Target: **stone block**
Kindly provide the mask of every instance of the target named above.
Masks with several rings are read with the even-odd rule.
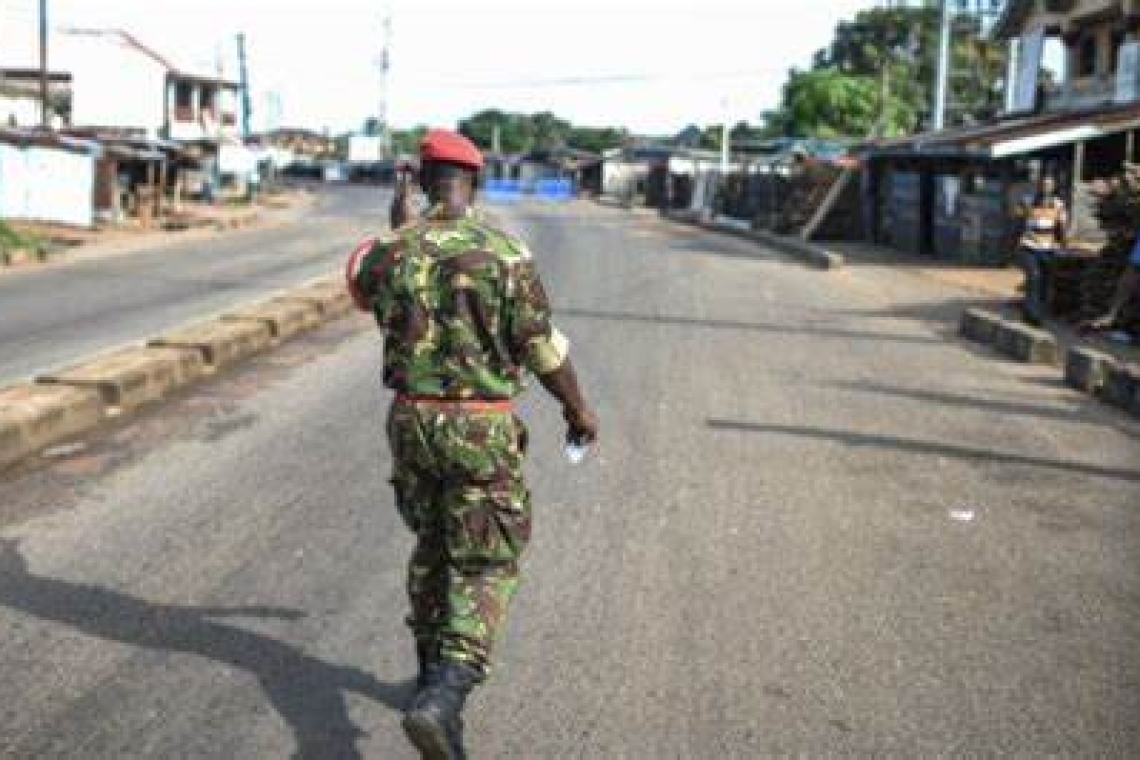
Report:
[[[159,347],[164,346],[193,349],[200,352],[207,366],[213,371],[235,363],[266,349],[273,343],[273,334],[268,324],[257,321],[213,321],[176,329],[150,340],[147,345]]]
[[[1108,368],[1116,364],[1115,358],[1106,353],[1085,347],[1077,347],[1069,350],[1066,356],[1065,367],[1065,383],[1071,387],[1086,393],[1097,393],[1104,383]]]
[[[237,309],[222,315],[222,321],[250,322],[250,321],[267,324],[276,340],[285,340],[303,331],[318,327],[323,321],[318,307],[310,303],[295,301],[272,300],[254,305]]]
[[[120,411],[125,411],[159,399],[202,376],[207,368],[201,352],[195,349],[167,347],[148,347],[122,350],[39,378],[39,382],[97,390],[106,405]]]
[[[98,390],[60,385],[23,384],[0,389],[0,469],[9,466],[40,450],[85,432],[97,426],[104,418],[104,403]]]

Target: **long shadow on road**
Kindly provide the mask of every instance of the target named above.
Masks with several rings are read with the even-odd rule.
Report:
[[[46,621],[66,625],[84,634],[119,643],[165,651],[193,654],[247,671],[255,676],[271,704],[289,725],[296,740],[296,758],[361,758],[355,743],[364,733],[350,720],[345,699],[350,691],[397,710],[407,700],[411,684],[384,684],[362,669],[326,663],[276,639],[210,619],[229,616],[258,618],[299,619],[305,613],[268,607],[213,608],[181,606],[151,602],[97,586],[34,575],[15,540],[0,538],[0,605]]]
[[[1085,399],[1070,408],[1062,409],[1040,403],[993,399],[953,393],[945,391],[916,389],[869,382],[852,383],[832,383],[824,387],[863,393],[874,394],[903,399],[1005,415],[1016,415],[1031,416],[1068,423],[1102,427],[1110,424],[1122,434],[1131,437],[1140,437],[1138,433],[1119,423],[1107,422],[1105,418],[1115,416],[1111,413],[1095,415],[1090,414],[1090,408],[1097,408],[1097,402]]]
[[[706,425],[716,430],[792,436],[836,442],[852,446],[867,446],[897,450],[906,453],[941,456],[971,461],[1029,466],[1056,470],[1069,473],[1115,479],[1140,483],[1140,470],[1130,470],[1077,462],[1049,459],[993,450],[853,431],[716,419],[709,419]]]
[[[930,345],[946,343],[942,338],[852,330],[822,326],[768,323],[686,317],[677,315],[658,315],[627,312],[587,310],[576,308],[558,308],[556,314],[575,318],[712,329],[722,329],[776,333],[803,334],[831,338],[898,342]]]

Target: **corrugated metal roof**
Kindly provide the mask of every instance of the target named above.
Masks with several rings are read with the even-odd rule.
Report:
[[[99,153],[100,147],[96,142],[62,135],[48,131],[2,127],[0,131],[0,143],[22,147],[37,146],[77,153]]]
[[[1069,144],[1140,127],[1140,102],[1124,105],[1080,111],[1059,112],[1012,119],[974,127],[951,129],[872,143],[863,149],[870,155],[934,155],[1000,157],[1019,155],[1059,145]]]

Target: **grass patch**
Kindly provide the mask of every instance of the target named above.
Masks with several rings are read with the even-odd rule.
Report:
[[[0,219],[0,263],[8,263],[9,253],[22,249],[30,252],[41,260],[45,258],[50,248],[49,242],[40,236],[14,229]]]

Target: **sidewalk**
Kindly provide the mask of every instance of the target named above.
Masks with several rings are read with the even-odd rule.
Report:
[[[262,229],[293,220],[314,202],[315,196],[307,190],[291,188],[275,194],[264,196],[255,204],[248,206],[208,205],[190,202],[184,203],[181,211],[171,215],[166,221],[166,228],[143,229],[134,223],[94,229],[82,229],[56,225],[17,222],[8,224],[14,229],[51,240],[51,251],[46,261],[30,261],[6,266],[0,263],[0,277],[8,272],[26,269],[63,266],[80,261],[134,253],[192,240],[202,239],[237,230]]]
[[[907,254],[864,243],[836,241],[813,242],[751,230],[746,224],[708,223],[674,213],[665,217],[674,222],[696,224],[713,232],[752,240],[759,245],[781,249],[827,270],[850,275],[863,270],[869,277],[859,278],[875,287],[890,289],[892,277],[914,278],[927,284],[928,298],[893,310],[897,314],[939,325],[938,332],[953,340],[988,311],[998,318],[988,320],[1002,325],[1001,330],[986,328],[986,344],[1019,361],[1045,364],[1063,370],[1065,384],[1140,415],[1140,345],[1118,343],[1104,334],[1086,334],[1061,321],[1051,320],[1039,330],[1024,324],[1020,314],[1022,273],[1015,266],[999,267],[970,266]]]
[[[848,265],[853,267],[873,265],[898,267],[923,278],[960,291],[967,291],[980,297],[982,307],[998,313],[1009,320],[1020,321],[1021,285],[1024,277],[1016,266],[996,267],[972,266],[934,260],[927,257],[911,256],[870,244],[845,242],[828,242],[827,246],[844,256]],[[1125,363],[1140,365],[1140,344],[1127,345],[1115,342],[1103,334],[1082,334],[1073,326],[1057,320],[1050,320],[1041,328],[1052,334],[1063,356],[1073,347],[1087,347],[1108,354]]]

